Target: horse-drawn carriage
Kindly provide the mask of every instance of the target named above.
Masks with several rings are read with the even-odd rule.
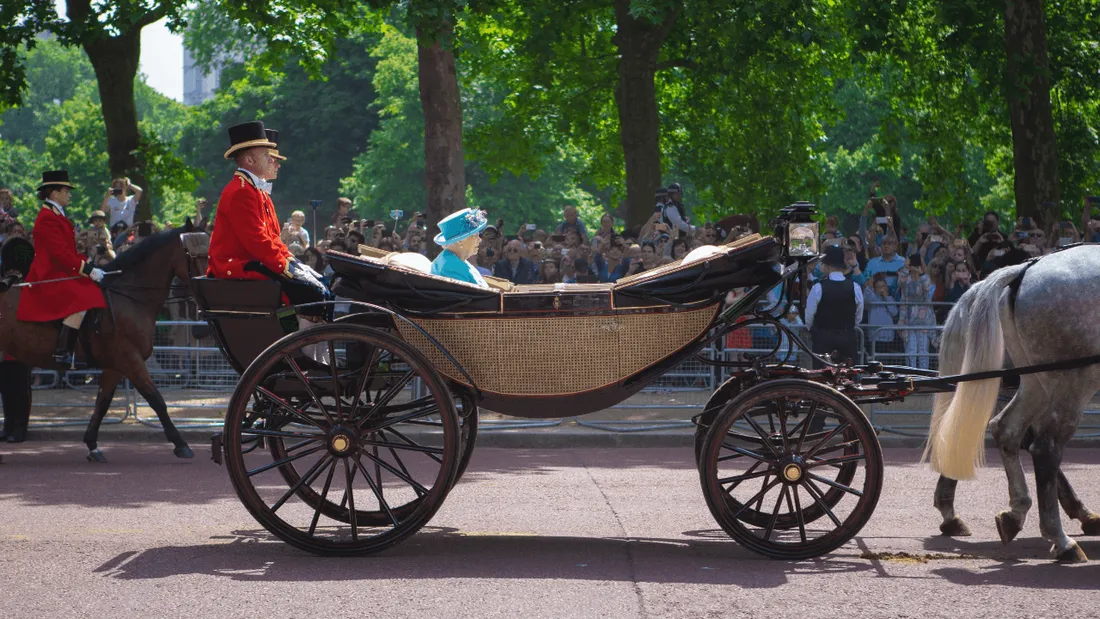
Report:
[[[463,474],[476,440],[479,408],[529,418],[567,417],[593,412],[625,400],[686,359],[738,366],[696,417],[696,456],[703,493],[716,522],[739,543],[770,558],[811,558],[836,549],[857,534],[871,516],[880,493],[884,469],[876,433],[857,402],[903,396],[907,385],[883,367],[804,369],[783,363],[783,351],[738,361],[713,360],[699,353],[732,330],[767,323],[787,334],[788,348],[805,345],[757,306],[774,287],[781,286],[787,303],[795,296],[796,272],[808,273],[818,254],[790,248],[791,230],[808,217],[803,208],[788,208],[775,223],[775,236],[751,235],[706,253],[609,284],[515,286],[492,279],[488,290],[406,267],[382,253],[363,248],[364,256],[330,252],[335,293],[350,301],[351,312],[301,331],[292,310],[281,306],[277,283],[193,278],[193,291],[227,358],[242,375],[226,414],[224,430],[214,438],[214,460],[224,460],[242,503],[267,530],[288,543],[319,554],[349,555],[376,552],[405,539],[427,523]],[[732,304],[724,303],[728,290],[749,289]],[[528,354],[536,341],[540,354]]]

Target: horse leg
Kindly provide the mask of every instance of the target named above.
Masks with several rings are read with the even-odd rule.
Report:
[[[1060,469],[1062,454],[1062,446],[1055,438],[1040,431],[1030,449],[1034,460],[1041,533],[1044,538],[1052,543],[1051,554],[1056,560],[1064,562],[1077,562],[1086,561],[1087,557],[1076,541],[1068,537],[1062,528],[1058,500],[1058,474]]]
[[[1057,486],[1058,500],[1066,514],[1071,518],[1081,522],[1084,535],[1100,535],[1100,516],[1088,509],[1076,494],[1068,479],[1060,467],[1057,474]],[[1034,433],[1030,428],[1024,438],[1021,448],[1029,451],[1034,439]]]
[[[134,375],[129,377],[134,387],[153,409],[162,425],[166,439],[175,445],[174,454],[180,458],[193,458],[194,454],[169,417],[166,404],[159,392],[156,388],[143,363]]]
[[[1010,509],[997,514],[995,521],[1002,543],[1007,544],[1021,531],[1032,503],[1019,454],[1025,433],[1030,429],[1030,420],[1036,413],[1045,411],[1049,405],[1042,387],[1033,380],[1024,377],[1019,390],[1006,407],[992,419],[989,425],[993,440],[999,449],[1009,486]]]
[[[105,369],[100,376],[99,387],[94,407],[94,411],[83,438],[84,442],[90,451],[87,456],[88,462],[107,463],[106,458],[98,447],[98,433],[102,422],[109,408],[122,376],[117,371]]]
[[[969,528],[955,513],[954,504],[955,492],[958,481],[941,475],[937,484],[934,497],[934,507],[939,510],[943,518],[940,528],[941,534],[951,537],[963,537],[972,535]]]

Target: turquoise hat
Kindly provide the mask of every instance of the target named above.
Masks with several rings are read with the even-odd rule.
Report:
[[[488,223],[484,213],[477,209],[468,208],[456,212],[441,220],[438,224],[441,231],[434,239],[435,243],[442,246],[457,242],[479,233],[487,227]]]

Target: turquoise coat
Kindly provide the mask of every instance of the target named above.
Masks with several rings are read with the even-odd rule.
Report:
[[[432,263],[431,274],[446,277],[473,284],[485,288],[490,288],[485,280],[475,267],[467,261],[463,260],[448,249],[444,249]]]

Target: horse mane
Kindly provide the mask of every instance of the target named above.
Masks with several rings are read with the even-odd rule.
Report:
[[[113,260],[102,267],[104,271],[120,270],[124,272],[133,269],[147,260],[154,254],[170,243],[178,243],[180,235],[184,231],[184,227],[177,227],[156,233],[144,239],[120,254]]]

